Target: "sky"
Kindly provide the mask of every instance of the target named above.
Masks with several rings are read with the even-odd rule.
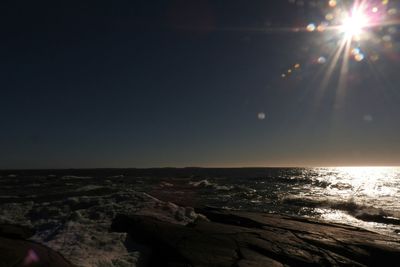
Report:
[[[149,1],[13,1],[0,3],[0,93],[0,169],[45,168],[174,167],[194,166],[227,167],[256,166],[293,166],[400,165],[400,74],[400,29],[397,24],[400,1],[363,1],[363,19],[356,21],[362,29],[346,26],[345,12],[351,14],[360,1],[303,1],[299,0],[251,1],[224,0],[214,1]]]

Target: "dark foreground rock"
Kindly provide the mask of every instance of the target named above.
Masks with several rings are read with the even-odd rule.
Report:
[[[208,217],[210,221],[201,221],[185,226],[163,222],[151,217],[118,215],[112,225],[112,230],[129,233],[131,238],[136,242],[147,245],[152,250],[145,265],[152,266],[220,266],[250,267],[263,266],[400,266],[400,241],[396,239],[346,225],[332,224],[301,218],[267,214],[210,210],[201,212]]]
[[[58,253],[45,246],[26,240],[25,239],[30,237],[34,232],[33,230],[25,227],[10,225],[0,225],[0,267],[53,267],[74,267]]]

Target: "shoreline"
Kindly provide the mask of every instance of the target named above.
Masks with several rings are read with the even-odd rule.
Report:
[[[335,266],[334,261],[353,262],[351,266],[367,266],[363,258],[385,260],[380,256],[398,257],[399,237],[365,230],[350,224],[338,224],[324,218],[301,216],[304,214],[278,212],[264,213],[259,210],[223,209],[223,205],[213,208],[202,200],[202,192],[221,194],[238,191],[237,199],[249,191],[239,183],[231,184],[201,176],[188,177],[187,173],[176,176],[160,178],[158,174],[153,177],[130,177],[122,175],[109,176],[108,172],[99,177],[83,175],[59,175],[3,177],[0,181],[3,186],[0,201],[0,224],[22,225],[36,230],[33,235],[23,239],[29,242],[39,244],[62,256],[76,266],[83,267],[106,267],[149,266],[141,264],[146,259],[157,258],[171,259],[163,251],[168,251],[184,262],[193,261],[195,266],[216,266],[211,263],[200,263],[189,255],[214,253],[204,248],[213,246],[215,239],[228,242],[217,247],[230,247],[230,252],[222,251],[211,257],[231,259],[222,266],[229,266],[233,261],[236,267],[240,266],[237,259],[247,260],[245,266],[281,266],[308,266],[312,265]],[[169,229],[173,235],[168,237],[149,231],[148,226],[159,229]],[[175,246],[177,236],[186,235],[188,249]],[[256,256],[269,264],[257,265],[247,262]],[[119,230],[117,221],[124,217],[125,228]],[[132,231],[136,228],[145,234],[142,240]],[[291,256],[298,252],[308,256],[291,259]],[[195,231],[204,233],[195,238]],[[351,206],[352,210],[359,211],[358,206]],[[355,250],[355,254],[348,252],[349,247]],[[253,177],[254,173],[247,173],[248,177]],[[355,261],[352,256],[360,254]],[[382,242],[391,245],[382,247]],[[282,248],[277,252],[271,248]],[[340,242],[334,239],[341,236]],[[199,244],[197,239],[205,241]],[[159,263],[152,266],[164,266]],[[154,245],[153,239],[159,241]],[[231,244],[241,244],[235,247]],[[150,256],[152,251],[157,253]],[[286,225],[286,229],[279,227]],[[269,249],[265,253],[265,246]],[[288,204],[297,204],[293,201]],[[247,199],[245,194],[243,200]]]
[[[116,231],[128,232],[132,238],[150,246],[153,252],[147,259],[147,266],[191,266],[287,266],[383,266],[397,266],[397,262],[400,257],[400,240],[382,235],[363,229],[347,225],[329,223],[303,218],[274,214],[267,214],[251,212],[225,211],[216,209],[200,211],[210,220],[201,220],[184,226],[163,222],[151,217],[118,215],[114,220],[111,228]]]
[[[109,232],[128,233],[125,240],[125,245],[128,251],[139,248],[141,255],[136,262],[126,266],[221,266],[225,267],[235,266],[244,267],[255,266],[396,266],[397,261],[400,257],[400,239],[379,234],[364,229],[342,224],[331,223],[305,218],[276,214],[225,210],[209,208],[197,211],[204,216],[186,224],[179,224],[150,214],[136,215],[117,214],[112,221]],[[7,226],[3,224],[0,228],[0,237],[8,247],[0,246],[0,262],[7,265],[7,260],[24,262],[31,251],[37,252],[39,262],[48,266],[75,266],[57,252],[43,245],[26,240],[32,234],[32,230],[21,226]],[[10,250],[14,254],[14,258],[10,259]]]

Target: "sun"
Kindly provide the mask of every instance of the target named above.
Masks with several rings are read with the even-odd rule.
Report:
[[[346,39],[351,39],[358,36],[362,33],[363,29],[367,27],[369,22],[368,17],[365,13],[362,8],[358,7],[354,7],[350,14],[344,17],[343,21],[340,27],[340,31],[344,33],[346,37]]]

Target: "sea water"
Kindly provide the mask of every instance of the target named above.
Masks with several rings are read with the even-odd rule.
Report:
[[[164,201],[168,201],[179,205],[197,208],[212,207],[303,216],[334,222],[344,223],[391,235],[400,235],[400,167],[335,167],[321,168],[189,168],[177,169],[173,168],[155,169],[104,169],[84,170],[0,171],[0,203],[11,202],[61,200],[72,196],[93,195],[105,195],[127,189],[148,193]]]
[[[7,223],[27,225],[37,229],[36,233],[31,239],[44,244],[60,252],[71,261],[84,267],[103,266],[118,266],[115,262],[136,263],[139,253],[127,250],[124,244],[126,236],[108,231],[112,221],[118,213],[148,215],[183,224],[196,220],[202,209],[207,207],[283,214],[313,218],[335,223],[343,223],[388,235],[400,237],[400,167],[344,167],[340,168],[224,168],[214,169],[207,168],[121,169],[66,170],[34,170],[0,171],[0,223]],[[96,255],[96,257],[88,257],[84,255]]]
[[[210,206],[220,208],[273,213],[279,213],[316,218],[332,222],[348,224],[386,234],[395,235],[400,234],[400,167],[336,167],[334,168],[278,168],[256,169],[219,170],[219,172],[205,171],[202,175],[196,174],[190,178],[164,178],[158,185],[154,184],[149,187],[143,186],[147,192],[166,200],[184,205],[193,205],[199,207]]]

